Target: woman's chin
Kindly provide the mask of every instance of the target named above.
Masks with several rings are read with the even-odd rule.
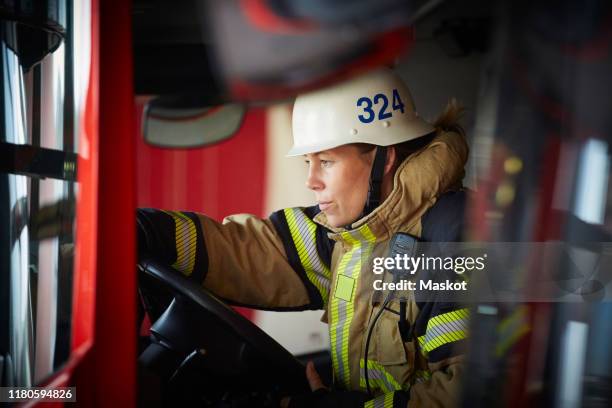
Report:
[[[335,228],[339,228],[344,227],[351,222],[345,219],[347,217],[343,217],[325,212],[328,224],[333,227]]]

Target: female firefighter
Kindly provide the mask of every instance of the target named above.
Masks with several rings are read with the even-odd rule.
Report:
[[[461,369],[461,346],[466,337],[467,311],[451,304],[409,302],[405,310],[409,335],[402,333],[396,313],[384,311],[375,325],[365,356],[365,342],[371,319],[382,305],[374,299],[372,258],[386,255],[392,235],[401,231],[424,240],[456,241],[461,227],[464,197],[461,187],[468,150],[461,127],[457,123],[459,109],[451,103],[433,126],[418,116],[407,87],[394,72],[385,68],[335,86],[298,96],[295,102],[292,121],[294,144],[288,156],[304,156],[308,167],[306,186],[314,192],[317,205],[306,208],[289,208],[275,212],[267,220],[248,215],[229,216],[221,224],[201,214],[141,209],[138,213],[140,250],[160,257],[223,298],[254,307],[283,310],[323,309],[329,328],[334,383],[331,389],[324,387],[310,362],[306,371],[313,393],[290,398],[289,407],[365,406],[369,407],[444,406],[456,403]]]

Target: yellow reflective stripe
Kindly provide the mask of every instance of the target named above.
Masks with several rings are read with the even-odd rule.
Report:
[[[351,301],[346,301],[334,295],[331,300],[332,318],[332,324],[330,324],[330,341],[332,349],[332,363],[337,380],[344,384],[348,388],[350,385],[350,375],[348,360],[348,330],[353,313]],[[339,274],[344,274],[350,261],[351,261],[355,253],[360,250],[360,246],[356,245],[341,258],[338,270]],[[340,302],[343,302],[343,315],[340,317]]]
[[[385,394],[384,399],[384,408],[393,408],[393,403],[394,393],[392,392]]]
[[[376,238],[372,232],[367,225],[362,226],[364,227],[359,228],[359,232],[362,234],[366,241],[370,243],[374,243],[376,240]]]
[[[525,306],[521,306],[501,322],[498,327],[498,342],[496,346],[496,356],[500,357],[515,343],[530,330],[527,320],[527,309]]]
[[[467,334],[465,330],[457,330],[459,331],[448,332],[439,336],[433,338],[427,341],[426,347],[428,352],[433,350],[445,344],[455,341],[461,340],[467,337]]]
[[[337,344],[338,338],[338,333],[337,328],[339,319],[338,302],[335,297],[330,300],[331,318],[329,324],[329,330],[331,351],[333,375],[334,375],[334,382],[340,381],[340,377],[339,373],[340,369],[339,364],[340,363],[339,358],[338,351],[335,345]]]
[[[374,386],[374,388],[379,388],[385,392],[389,392],[397,390],[402,390],[403,388],[399,383],[385,368],[385,367],[376,361],[368,360],[368,379],[370,386]],[[367,387],[365,379],[365,363],[364,359],[360,359],[360,387],[366,389]]]
[[[175,239],[177,255],[176,262],[171,266],[186,276],[190,276],[193,272],[195,261],[197,242],[196,228],[194,222],[182,213],[174,211],[165,211],[175,220]]]
[[[468,309],[464,308],[442,314],[431,318],[428,322],[425,335],[418,337],[418,341],[423,355],[427,357],[428,353],[437,348],[449,343],[467,338],[467,332],[469,313]]]
[[[415,381],[418,382],[422,382],[427,381],[431,378],[432,374],[430,371],[426,370],[416,370],[415,375]]]
[[[422,335],[424,336],[421,336],[417,338],[420,346],[422,348],[424,346],[426,335]]]
[[[367,259],[372,249],[375,238],[366,225],[357,231],[342,232],[341,235],[347,243],[351,244],[351,249],[341,257],[337,271],[336,280],[334,284],[334,292],[330,299],[331,319],[329,325],[332,361],[334,376],[337,383],[342,384],[345,388],[350,389],[349,341],[350,327],[354,313],[354,303],[357,290],[353,288],[348,299],[348,278],[353,279],[356,287],[362,266],[362,259]],[[339,279],[347,282],[338,287],[337,283]],[[338,297],[336,290],[341,290]]]
[[[427,326],[427,330],[435,326],[460,320],[468,318],[469,314],[469,310],[466,308],[460,309],[439,315],[434,317],[429,320]]]
[[[309,280],[317,289],[323,300],[323,304],[327,304],[329,295],[329,281],[331,277],[331,273],[329,269],[320,259],[316,249],[316,224],[308,220],[305,220],[306,216],[298,209],[289,208],[284,210],[285,217],[287,221],[292,238],[298,253],[298,256]],[[297,217],[301,217],[300,221]]]
[[[459,331],[447,332],[438,336],[427,340],[423,347],[423,350],[426,355],[433,350],[444,345],[452,342],[461,340],[467,338],[467,332],[464,330],[457,330]]]
[[[364,408],[393,408],[394,392],[390,392],[382,395],[372,400],[368,401],[364,404]]]

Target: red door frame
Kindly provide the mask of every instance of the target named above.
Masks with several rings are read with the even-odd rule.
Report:
[[[91,0],[91,63],[88,90],[81,122],[75,127],[79,134],[78,177],[79,187],[77,201],[72,336],[71,355],[67,364],[44,384],[51,387],[75,386],[78,406],[136,406],[136,319],[135,230],[135,167],[134,124],[131,35],[131,2],[123,0]]]
[[[100,0],[99,85],[99,127],[98,230],[94,344],[92,349],[91,370],[87,370],[87,378],[95,385],[94,402],[98,405],[136,406],[136,323],[135,190],[134,98],[132,71],[131,2],[123,0]]]

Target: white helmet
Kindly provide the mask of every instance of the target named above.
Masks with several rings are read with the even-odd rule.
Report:
[[[297,97],[293,109],[292,125],[294,144],[287,156],[295,156],[317,152],[352,143],[364,143],[381,146],[393,145],[423,136],[434,131],[434,127],[416,114],[411,95],[407,87],[398,75],[390,69],[382,68],[359,77],[330,87],[302,95]]]

